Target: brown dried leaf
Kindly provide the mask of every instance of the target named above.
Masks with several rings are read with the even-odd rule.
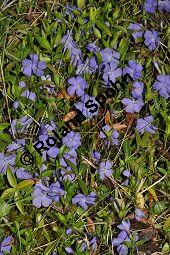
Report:
[[[105,116],[105,124],[110,125],[110,112],[108,110]]]
[[[68,100],[76,98],[74,97],[76,96],[71,96],[68,94],[67,93],[65,89],[61,89],[63,90],[59,93],[58,92],[57,98],[63,99],[64,98],[68,99]]]
[[[116,123],[117,124],[113,124],[112,126],[115,130],[119,131],[120,130],[125,129],[128,127],[124,124]]]
[[[125,120],[127,125],[130,126],[131,126],[136,119],[137,118],[137,114],[135,113],[126,113],[125,116]]]
[[[72,119],[77,115],[77,112],[76,111],[72,111],[70,112],[65,115],[64,116],[63,118],[64,122],[67,122]]]
[[[89,232],[94,232],[95,230],[95,226],[91,218],[89,216],[87,219],[87,228]]]

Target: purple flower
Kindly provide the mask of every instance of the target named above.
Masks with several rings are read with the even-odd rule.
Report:
[[[162,75],[158,75],[155,82],[154,83],[152,89],[159,92],[159,95],[165,98],[166,99],[168,99],[170,95],[170,75],[166,75],[160,74]]]
[[[129,170],[124,170],[123,173],[124,176],[129,177],[131,176],[131,174]]]
[[[74,133],[76,132],[72,131],[70,132],[66,135],[66,136],[62,138],[62,143],[64,146],[64,143],[67,147],[77,149],[80,145],[81,147],[81,137],[79,133]]]
[[[66,180],[72,182],[75,180],[75,173],[74,175],[70,167],[66,167],[66,169],[65,170],[61,170],[60,172],[62,176],[61,178],[60,176],[60,179],[61,181]]]
[[[136,113],[140,112],[140,111],[144,105],[144,103],[142,99],[140,98],[136,100],[134,99],[123,98],[121,102],[123,103],[125,107],[125,111],[131,113],[137,112]]]
[[[144,32],[143,29],[143,28],[142,24],[136,23],[130,23],[129,27],[127,28],[133,30],[136,32],[131,35],[135,38],[133,39],[136,39],[142,37]]]
[[[91,248],[91,249],[94,253],[97,249],[97,242],[96,237],[93,237],[89,242],[89,244]]]
[[[66,159],[70,160],[72,162],[76,165],[77,152],[76,151],[73,147],[72,149],[71,149],[67,152],[64,154],[62,158],[60,158],[60,165],[64,167],[68,167],[68,165],[65,160]],[[70,166],[69,169],[71,169]]]
[[[6,156],[5,154],[1,153],[0,154],[0,174],[5,174],[8,166],[12,167],[11,168],[11,171],[15,165],[16,156],[17,155],[13,154]]]
[[[141,209],[137,208],[135,208],[135,219],[140,221],[145,215],[143,211]]]
[[[46,63],[43,61],[38,61],[38,55],[34,54],[30,54],[30,59],[28,59],[22,60],[22,63],[23,73],[28,76],[32,76],[32,74],[34,74],[40,77],[43,75],[43,71],[46,67]]]
[[[7,253],[10,253],[11,249],[11,244],[10,244],[13,238],[12,235],[7,237],[1,242],[0,243],[0,255],[3,255]]]
[[[135,83],[134,81],[133,88],[132,92],[131,92],[134,99],[137,99],[142,98],[142,94],[144,89],[144,84],[145,83],[141,82],[136,81]]]
[[[18,107],[20,103],[18,102],[20,101],[14,101],[12,107],[16,110]]]
[[[98,151],[93,151],[95,152],[92,152],[91,156],[97,161],[95,162],[99,162],[101,155]]]
[[[20,95],[27,98],[33,101],[35,101],[36,97],[36,94],[34,92],[30,92],[28,89],[26,90]],[[27,85],[26,84],[24,81],[20,81],[22,82],[19,82],[19,86],[22,88],[23,88]]]
[[[157,5],[157,1],[155,0],[146,0],[145,5],[144,3],[144,8],[146,12],[153,13],[154,13],[154,12],[156,9]]]
[[[86,94],[81,97],[81,102],[79,102],[76,104],[75,105],[76,109],[80,110],[84,116],[88,119],[90,119],[94,116],[98,115],[99,108],[99,104],[95,99],[94,97],[90,97],[90,96]]]
[[[8,145],[6,149],[7,149],[7,152],[11,152],[20,148],[23,148],[25,145],[25,139],[16,139],[15,143],[14,141],[10,144]]]
[[[71,51],[72,48],[76,48],[76,44],[73,39],[72,34],[72,32],[68,30],[67,29],[67,34],[64,36],[63,37],[61,41],[62,44],[66,44],[64,46],[64,53],[66,49],[69,49]]]
[[[76,65],[81,65],[82,63],[82,51],[80,49],[72,47],[71,50],[70,55],[71,59],[71,63],[73,66],[74,67],[78,66]]]
[[[119,246],[119,245],[124,243],[126,241],[130,241],[130,239],[128,233],[124,230],[122,230],[118,235],[118,237],[113,239],[112,241],[112,245],[115,246]]]
[[[151,116],[148,116],[143,118],[137,119],[137,123],[136,128],[137,129],[139,133],[143,134],[146,131],[152,134],[155,134],[155,132],[157,129],[156,127],[151,124],[151,123],[153,120],[153,116],[149,115]]]
[[[52,203],[52,199],[48,196],[49,191],[50,193],[50,188],[48,188],[42,184],[40,183],[41,184],[36,184],[34,188],[34,191],[32,195],[33,197],[33,205],[38,208],[40,208],[42,206],[47,207]]]
[[[90,74],[95,73],[98,67],[98,65],[95,59],[96,58],[87,58],[85,62],[86,63],[80,63],[77,67],[76,74],[80,74],[85,73]]]
[[[73,77],[68,79],[68,83],[72,85],[68,88],[68,94],[72,96],[75,95],[76,92],[77,96],[79,96],[79,97],[85,94],[84,90],[89,86],[87,85],[86,81],[80,76],[75,77],[77,78]]]
[[[128,234],[130,231],[130,222],[128,221],[124,221],[123,219],[122,223],[117,226],[120,230],[123,230],[127,232]]]
[[[101,181],[102,180],[103,180],[107,177],[109,177],[113,174],[113,170],[111,169],[113,165],[114,164],[110,161],[108,160],[105,162],[101,162],[100,165],[100,169],[96,171],[98,172],[96,173],[99,173]]]
[[[111,62],[119,64],[120,54],[114,50],[107,48],[106,48],[102,50],[101,49],[100,53],[102,57],[103,62],[109,63]]]
[[[72,233],[72,229],[70,228],[69,227],[66,231],[66,234],[69,235]]]
[[[47,156],[47,155],[52,158],[56,158],[59,153],[59,149],[57,148],[55,144],[56,144],[56,140],[55,137],[51,136],[48,136],[48,132],[47,134],[44,134],[39,136],[39,140],[34,144],[34,148],[36,149],[39,154],[41,154],[42,157],[45,161]],[[42,154],[41,151],[43,148],[44,152]]]
[[[67,253],[72,254],[74,253],[73,249],[70,247],[66,247],[65,249]]]
[[[110,64],[104,64],[103,74],[103,78],[107,87],[108,86],[110,85],[110,81],[112,81],[114,83],[116,82],[116,78],[120,77],[122,74],[122,70],[121,68],[117,68],[117,63],[113,62],[108,63]]]
[[[22,167],[20,167],[20,168],[16,170],[16,175],[18,179],[27,180],[28,179],[32,179],[33,177],[31,174]]]
[[[32,119],[26,116],[24,116],[19,120],[16,119],[12,120],[11,125],[11,129],[10,127],[9,131],[12,135],[12,129],[13,131],[16,136],[17,132],[19,133],[23,133],[30,125],[33,121]]]
[[[117,247],[117,252],[118,250],[119,255],[128,255],[128,247],[126,245],[122,244]]]
[[[138,79],[142,77],[142,74],[141,73],[143,69],[142,65],[139,64],[135,61],[132,60],[128,61],[128,65],[130,65],[125,67],[123,69],[123,75],[128,74],[134,79],[132,80]]]
[[[165,0],[163,1],[158,1],[158,7],[159,5],[158,10],[161,11],[165,11],[170,12],[170,0]]]
[[[155,50],[157,46],[160,42],[160,38],[158,36],[158,32],[156,31],[151,30],[153,31],[151,31],[147,30],[144,34],[145,41],[144,42],[147,47],[148,45],[149,50],[151,51]]]
[[[100,51],[100,48],[94,43],[90,43],[86,45],[86,49],[90,51],[95,53]]]
[[[59,182],[55,182],[57,183],[54,183],[50,185],[50,188],[48,192],[49,199],[50,197],[53,201],[57,202],[61,199],[59,198],[65,194],[65,192],[61,187]]]
[[[73,199],[72,197],[72,202],[73,204],[77,204],[85,210],[89,209],[88,208],[88,205],[94,205],[96,197],[96,194],[93,192],[91,192],[90,195],[86,196],[84,194],[78,193]]]
[[[107,137],[111,139],[111,140],[114,145],[118,145],[119,143],[118,138],[119,134],[116,130],[112,130],[112,129],[109,125],[105,125],[102,129],[104,131],[100,131],[99,137],[103,139],[107,138]]]

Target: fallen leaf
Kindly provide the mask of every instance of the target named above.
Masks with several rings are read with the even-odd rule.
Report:
[[[72,111],[63,116],[63,121],[66,122],[67,122],[72,119],[77,115],[77,112],[76,111]]]
[[[135,113],[125,113],[125,120],[127,125],[130,126],[131,126],[136,119],[137,118],[137,114]]]
[[[110,125],[110,112],[108,110],[105,116],[105,123],[106,125]]]
[[[116,123],[117,124],[113,124],[112,126],[115,130],[119,131],[120,130],[125,129],[128,127],[124,124]]]
[[[136,195],[136,199],[137,207],[141,209],[144,208],[145,200],[141,192],[137,192]]]
[[[95,230],[95,226],[91,218],[89,216],[87,219],[87,228],[89,232],[94,232]]]

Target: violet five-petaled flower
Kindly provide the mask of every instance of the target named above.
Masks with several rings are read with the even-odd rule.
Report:
[[[136,100],[135,99],[123,98],[121,102],[122,102],[125,107],[125,111],[129,113],[133,113],[137,112],[136,113],[140,112],[140,111],[144,105],[144,103],[142,99],[140,98]]]
[[[97,171],[98,174],[99,172],[100,179],[103,180],[108,177],[109,177],[113,174],[112,165],[113,167],[113,162],[109,161],[111,160],[106,160],[108,161],[102,162],[100,163],[100,167]]]
[[[134,79],[132,80],[134,80],[138,79],[142,77],[142,73],[141,73],[143,69],[142,65],[137,63],[136,61],[130,60],[129,62],[128,60],[128,65],[130,66],[125,66],[123,69],[123,75],[128,74]]]
[[[0,153],[0,174],[5,174],[8,166],[10,166],[11,170],[13,170],[14,164],[15,166],[16,154],[6,155],[2,153]]]
[[[156,9],[157,5],[157,1],[155,0],[146,0],[144,6],[145,11],[150,13],[154,13],[154,12]]]
[[[114,83],[116,82],[116,78],[120,77],[122,74],[122,69],[117,67],[117,63],[113,61],[109,63],[104,63],[103,66],[104,67],[103,72],[103,78],[105,82],[106,87],[107,86],[110,86],[110,80],[113,84]]]
[[[170,96],[170,75],[168,75],[160,74],[162,75],[158,75],[155,82],[154,83],[152,87],[152,88],[154,91],[158,91],[160,96],[165,97],[163,98],[168,99]]]
[[[20,95],[27,98],[33,101],[35,101],[36,97],[36,94],[35,93],[30,91],[31,90],[26,89],[28,90],[26,90]],[[22,82],[19,82],[19,86],[22,88],[23,88],[27,85],[26,84],[24,81],[20,81]]]
[[[11,242],[13,238],[12,235],[7,237],[1,242],[0,243],[0,255],[2,255],[10,253],[11,249]]]
[[[133,32],[132,35],[134,39],[141,38],[143,36],[143,32],[144,33],[142,24],[138,23],[130,23],[129,27],[128,28],[128,29],[133,30],[134,30],[134,34]]]
[[[76,74],[80,74],[79,75],[83,73],[91,74],[95,72],[96,72],[97,68],[98,70],[98,65],[96,59],[92,57],[93,58],[87,58],[85,61],[85,63],[80,63],[77,67]]]
[[[137,119],[137,123],[136,128],[140,134],[142,134],[146,131],[152,134],[155,134],[156,130],[158,129],[150,123],[153,121],[153,116],[149,115],[151,116],[147,116],[143,118]]]
[[[148,45],[149,50],[151,51],[155,50],[158,45],[160,42],[160,38],[158,36],[158,32],[153,30],[151,31],[147,30],[144,34],[145,41],[144,42],[147,47]]]
[[[90,119],[95,116],[98,115],[99,109],[99,104],[95,99],[95,97],[92,97],[86,94],[81,97],[81,101],[80,101],[76,104],[75,105],[76,109],[80,110],[84,116],[88,119]]]
[[[49,186],[51,187],[47,187],[41,183],[36,184],[34,188],[34,191],[32,195],[33,199],[33,205],[38,208],[43,207],[41,206],[48,207],[53,201],[58,202],[61,197],[62,196],[66,193],[65,192],[61,187],[60,183],[58,182],[50,184],[52,185]]]
[[[88,86],[86,82],[81,76],[76,76],[78,77],[73,77],[68,79],[68,83],[71,85],[68,89],[68,94],[72,96],[75,95],[76,92],[76,95],[80,97],[86,93],[84,91]]]
[[[103,62],[108,63],[113,62],[118,64],[119,63],[120,55],[117,51],[113,49],[106,48],[102,50],[101,49],[100,53],[102,57]]]
[[[145,213],[140,209],[139,208],[135,208],[135,219],[140,221],[145,215]]]
[[[108,137],[112,142],[114,145],[118,145],[119,143],[118,139],[119,135],[118,131],[117,130],[113,130],[109,125],[105,125],[102,129],[102,131],[100,131],[99,137],[102,139],[104,139]]]
[[[26,59],[22,60],[22,64],[23,72],[26,76],[32,76],[34,74],[40,77],[44,75],[43,71],[46,67],[46,63],[43,61],[39,61],[38,59],[38,55],[34,54],[30,54],[30,59]]]
[[[161,1],[162,0],[158,1],[158,10],[161,11],[165,11],[170,12],[170,0],[165,0]]]
[[[73,131],[72,131],[70,132],[66,135],[66,136],[62,138],[62,142],[63,146],[65,144],[68,148],[72,148],[77,149],[80,145],[81,147],[81,138],[80,134]]]
[[[80,193],[79,192],[76,196],[72,198],[72,202],[73,204],[77,204],[85,210],[89,209],[88,208],[88,205],[94,205],[96,198],[96,194],[93,192],[90,193],[90,194],[86,196],[86,195]]]
[[[142,98],[144,87],[144,83],[142,82],[137,81],[135,82],[134,83],[132,87],[133,88],[131,92],[134,99],[137,99]]]

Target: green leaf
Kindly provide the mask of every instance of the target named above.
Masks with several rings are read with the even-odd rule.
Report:
[[[78,169],[75,164],[71,161],[67,159],[65,159],[66,162],[71,168],[74,172],[76,174],[80,173],[79,172]]]
[[[15,177],[10,168],[9,166],[7,169],[7,177],[8,181],[13,188],[16,188],[17,186],[17,182]]]
[[[10,124],[8,123],[3,123],[1,124],[0,125],[0,131],[1,131],[10,126]]]
[[[40,45],[44,48],[48,50],[52,49],[51,48],[51,47],[48,41],[46,41],[48,40],[38,35],[35,35],[36,38]]]
[[[25,189],[32,186],[34,184],[34,180],[30,179],[22,181],[17,185],[16,189],[19,190],[17,191]]]
[[[14,194],[15,190],[14,188],[10,188],[6,189],[2,194],[1,197],[2,199],[6,199],[8,197],[12,194]]]
[[[15,201],[15,203],[20,212],[24,215],[25,214],[24,209],[24,207],[21,195],[17,190],[14,195]]]
[[[88,195],[88,189],[86,184],[83,180],[79,178],[78,182],[79,182],[80,187],[82,191],[85,195]]]
[[[86,0],[77,0],[77,5],[79,9],[83,9],[85,6],[85,4]]]
[[[53,242],[52,240],[51,244],[50,242],[44,252],[44,255],[50,255],[51,253],[54,249],[57,242],[55,239]]]
[[[119,44],[118,52],[120,52],[121,58],[121,60],[124,60],[126,56],[126,54],[129,48],[129,40],[126,39],[128,38],[122,38]]]
[[[170,251],[170,247],[168,243],[165,243],[162,249],[162,252],[165,253],[169,253]]]
[[[93,23],[95,21],[96,13],[96,8],[94,7],[90,7],[90,12],[89,17],[90,15],[90,19]]]
[[[166,232],[170,232],[170,217],[168,217],[165,222],[163,228]]]
[[[112,34],[110,30],[105,24],[104,22],[100,21],[96,21],[96,23],[97,27],[103,31],[109,36],[110,36],[111,38]]]
[[[99,30],[97,28],[93,27],[93,31],[96,36],[96,37],[100,39],[101,38],[101,34]]]
[[[4,141],[9,144],[13,142],[12,141],[9,135],[5,134],[0,134],[0,140]]]
[[[65,226],[67,222],[65,218],[62,214],[58,213],[57,212],[57,216],[60,221],[61,221]]]

